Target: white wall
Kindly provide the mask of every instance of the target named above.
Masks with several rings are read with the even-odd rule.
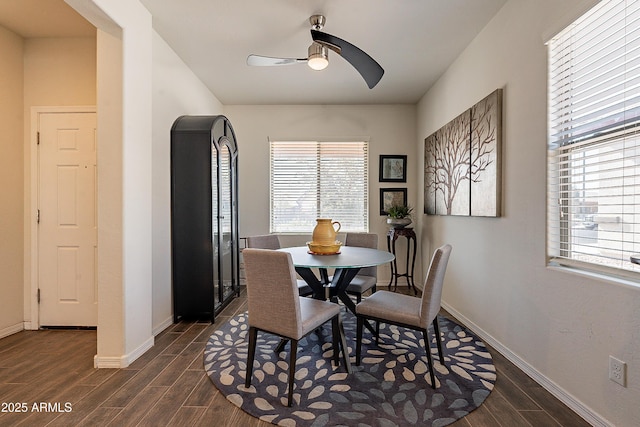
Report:
[[[546,51],[543,37],[559,29],[557,16],[565,19],[569,11],[583,9],[586,2],[577,0],[562,2],[563,10],[558,11],[559,2],[552,0],[511,0],[505,6],[418,104],[417,154],[423,167],[424,138],[497,88],[504,88],[503,109],[503,217],[494,219],[484,218],[421,216],[423,250],[428,254],[445,241],[453,245],[443,296],[445,306],[481,335],[594,423],[607,421],[619,426],[640,426],[640,288],[547,268],[545,254],[546,214]],[[628,363],[628,387],[624,388],[608,380],[608,358],[610,354]]]
[[[97,136],[98,192],[97,196],[98,216],[98,264],[97,268],[98,288],[98,321],[96,367],[112,366],[117,367],[128,364],[119,362],[124,354],[124,332],[125,326],[122,246],[123,232],[123,211],[122,189],[123,185],[122,162],[123,149],[122,144],[123,122],[121,106],[122,102],[122,39],[120,35],[97,30],[97,66],[100,76],[97,80],[98,112],[97,117]]]
[[[0,338],[19,331],[23,329],[23,198],[23,130],[24,123],[23,106],[23,39],[0,25],[0,51],[2,55],[0,66],[0,134],[0,182],[2,186],[0,193],[0,269],[2,276],[0,283]]]
[[[173,322],[171,279],[171,234],[170,209],[170,129],[176,119],[182,115],[215,115],[222,114],[222,104],[182,61],[160,36],[154,32],[153,41],[153,151],[152,155],[153,191],[152,197],[153,209],[153,329],[156,334]]]
[[[418,162],[414,154],[416,136],[415,105],[343,105],[329,106],[315,105],[277,106],[271,105],[261,106],[233,105],[224,107],[225,115],[229,118],[237,136],[239,152],[239,228],[241,237],[269,233],[269,139],[346,139],[364,138],[369,140],[369,211],[370,231],[379,234],[379,248],[386,248],[385,238],[388,228],[385,222],[386,218],[379,215],[379,187],[408,187],[409,205],[416,206],[416,195],[418,189],[417,174]],[[408,154],[407,184],[378,182],[378,163],[380,154]],[[309,239],[313,230],[309,230],[309,235],[287,240],[291,244],[302,244]],[[389,277],[388,266],[381,266],[378,273],[381,280]],[[404,251],[403,242],[399,241],[398,252]],[[415,280],[421,283],[419,271]]]
[[[96,37],[69,37],[65,38],[25,38],[24,56],[25,70],[25,109],[35,106],[76,105],[95,105],[96,99]]]

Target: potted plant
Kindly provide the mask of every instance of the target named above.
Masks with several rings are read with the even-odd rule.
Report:
[[[413,208],[406,205],[392,205],[387,212],[387,223],[394,228],[403,228],[412,223],[411,214]]]

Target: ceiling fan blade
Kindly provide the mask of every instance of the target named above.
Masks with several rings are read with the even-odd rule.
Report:
[[[294,64],[302,62],[307,62],[307,58],[284,58],[270,57],[250,54],[247,58],[247,65],[252,66],[272,66],[287,65]]]
[[[313,41],[321,44],[338,53],[354,67],[362,76],[370,89],[376,86],[384,74],[384,69],[368,54],[357,47],[342,39],[327,33],[311,29],[311,33]]]

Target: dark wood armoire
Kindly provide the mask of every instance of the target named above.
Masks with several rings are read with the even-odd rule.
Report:
[[[224,115],[211,116],[181,116],[174,123],[171,130],[171,222],[172,280],[174,321],[184,318],[194,318],[214,320],[216,316],[239,292],[238,195],[238,148],[234,132],[230,122]]]

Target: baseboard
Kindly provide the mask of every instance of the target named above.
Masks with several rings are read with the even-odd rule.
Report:
[[[0,338],[3,338],[21,331],[25,329],[23,324],[22,322],[11,326],[5,327],[7,328],[0,329]]]
[[[558,385],[538,371],[528,363],[481,328],[465,316],[443,301],[441,305],[448,312],[465,325],[469,329],[484,340],[506,358],[567,406],[576,413],[592,425],[606,427],[612,426],[612,424]]]
[[[153,347],[155,338],[151,337],[140,346],[130,353],[122,356],[104,356],[94,355],[94,368],[126,368],[138,358],[151,348]]]
[[[23,324],[23,329],[26,330],[37,330],[40,329],[36,326],[30,321],[24,321]]]
[[[157,326],[153,328],[152,333],[154,337],[156,336],[173,324],[173,316],[170,316],[158,325]]]
[[[115,369],[120,368],[124,368],[128,366],[124,363],[125,356],[117,357],[115,356],[111,357],[107,357],[95,355],[94,358],[94,368],[110,368]]]

